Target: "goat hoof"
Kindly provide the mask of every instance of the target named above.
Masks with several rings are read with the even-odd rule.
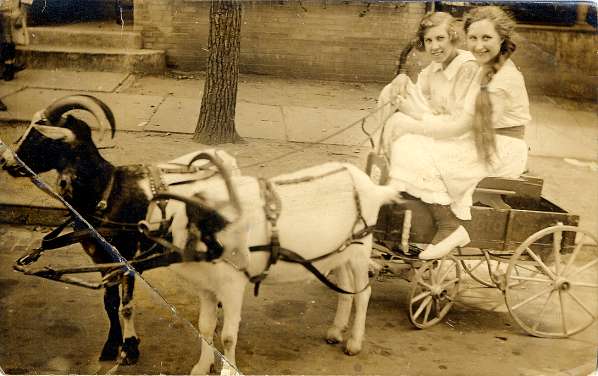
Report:
[[[346,355],[353,356],[359,354],[361,351],[361,344],[356,341],[352,339],[350,339],[349,341],[348,339],[344,352]]]
[[[126,338],[122,346],[120,365],[132,365],[137,363],[140,353],[138,347],[140,340],[136,337],[130,337]]]
[[[329,344],[337,344],[341,342],[341,341],[337,340],[339,339],[333,338],[326,338],[326,342]]]
[[[116,360],[118,353],[118,352],[113,353],[115,354],[109,353],[102,353],[99,358],[99,361],[112,361]]]
[[[329,344],[337,344],[342,342],[343,338],[342,331],[338,329],[335,327],[331,327],[328,331],[326,337],[326,342]]]

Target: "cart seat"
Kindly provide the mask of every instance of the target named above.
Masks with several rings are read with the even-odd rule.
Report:
[[[478,185],[474,193],[473,200],[474,204],[479,203],[497,209],[510,209],[511,207],[504,200],[505,197],[516,197],[526,199],[540,200],[541,196],[543,183],[543,179],[529,175],[523,175],[518,178],[509,178],[489,177],[482,180]]]
[[[474,193],[473,202],[477,203],[497,209],[510,209],[511,207],[504,201],[504,197],[516,197],[526,199],[540,200],[541,196],[543,184],[543,179],[525,174],[517,178],[510,178],[488,177],[482,180],[478,185]],[[389,174],[388,161],[381,155],[374,153],[369,153],[366,165],[366,172],[375,183],[383,185],[387,183]]]

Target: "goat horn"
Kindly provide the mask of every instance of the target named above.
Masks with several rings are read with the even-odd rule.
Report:
[[[242,214],[242,209],[240,203],[239,197],[235,187],[232,183],[230,173],[228,169],[223,164],[221,159],[217,156],[206,153],[200,153],[192,158],[192,159],[189,163],[190,166],[196,160],[204,159],[209,161],[214,164],[223,178],[228,191],[230,200],[233,205],[239,216]]]
[[[115,119],[113,113],[107,105],[99,99],[89,95],[73,95],[61,98],[50,104],[43,112],[46,119],[52,124],[57,124],[63,114],[69,111],[77,109],[87,110],[94,115],[99,125],[102,137],[106,130],[107,122],[111,129],[111,136],[113,139],[116,131],[115,124]]]

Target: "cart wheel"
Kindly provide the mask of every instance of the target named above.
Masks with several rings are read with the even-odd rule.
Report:
[[[596,238],[588,232],[573,226],[557,225],[539,231],[528,238],[515,252],[510,261],[505,280],[505,298],[507,307],[513,318],[522,329],[534,336],[550,338],[564,338],[580,332],[590,326],[598,317],[598,251],[595,245],[587,244],[592,241],[597,244]],[[529,272],[523,275],[515,273],[516,267],[524,264]],[[548,254],[542,253],[539,243],[552,248]],[[577,244],[573,241],[577,236]]]
[[[415,271],[409,298],[409,319],[414,326],[421,329],[430,327],[441,321],[451,308],[459,291],[460,278],[461,274],[459,264],[455,258],[449,256],[442,259],[423,262],[421,266]]]

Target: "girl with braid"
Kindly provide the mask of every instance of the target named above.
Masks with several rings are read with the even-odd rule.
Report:
[[[511,39],[516,23],[497,6],[486,6],[473,9],[465,16],[464,25],[468,50],[472,53],[479,65],[479,69],[465,98],[462,110],[447,114],[437,114],[423,113],[419,119],[397,112],[388,120],[395,136],[392,145],[390,184],[426,203],[434,219],[437,232],[431,244],[418,256],[422,259],[433,259],[443,257],[456,247],[468,244],[470,240],[469,235],[459,221],[472,219],[470,211],[474,189],[481,180],[487,176],[504,177],[518,177],[526,168],[528,147],[523,139],[525,125],[531,120],[528,97],[522,75],[509,58],[516,48]]]
[[[462,109],[463,101],[478,69],[478,65],[470,52],[458,48],[462,33],[461,28],[456,19],[447,12],[432,12],[425,15],[420,21],[417,33],[412,45],[420,52],[424,52],[431,62],[419,74],[414,84],[405,73],[399,73],[382,91],[378,99],[378,104],[385,107],[378,111],[379,121],[385,121],[390,114],[398,110],[411,117],[420,118],[422,113],[429,112],[436,114],[448,114]],[[390,156],[390,143],[393,139],[393,127],[389,125],[385,129],[383,140],[385,141],[384,150],[386,154]]]

